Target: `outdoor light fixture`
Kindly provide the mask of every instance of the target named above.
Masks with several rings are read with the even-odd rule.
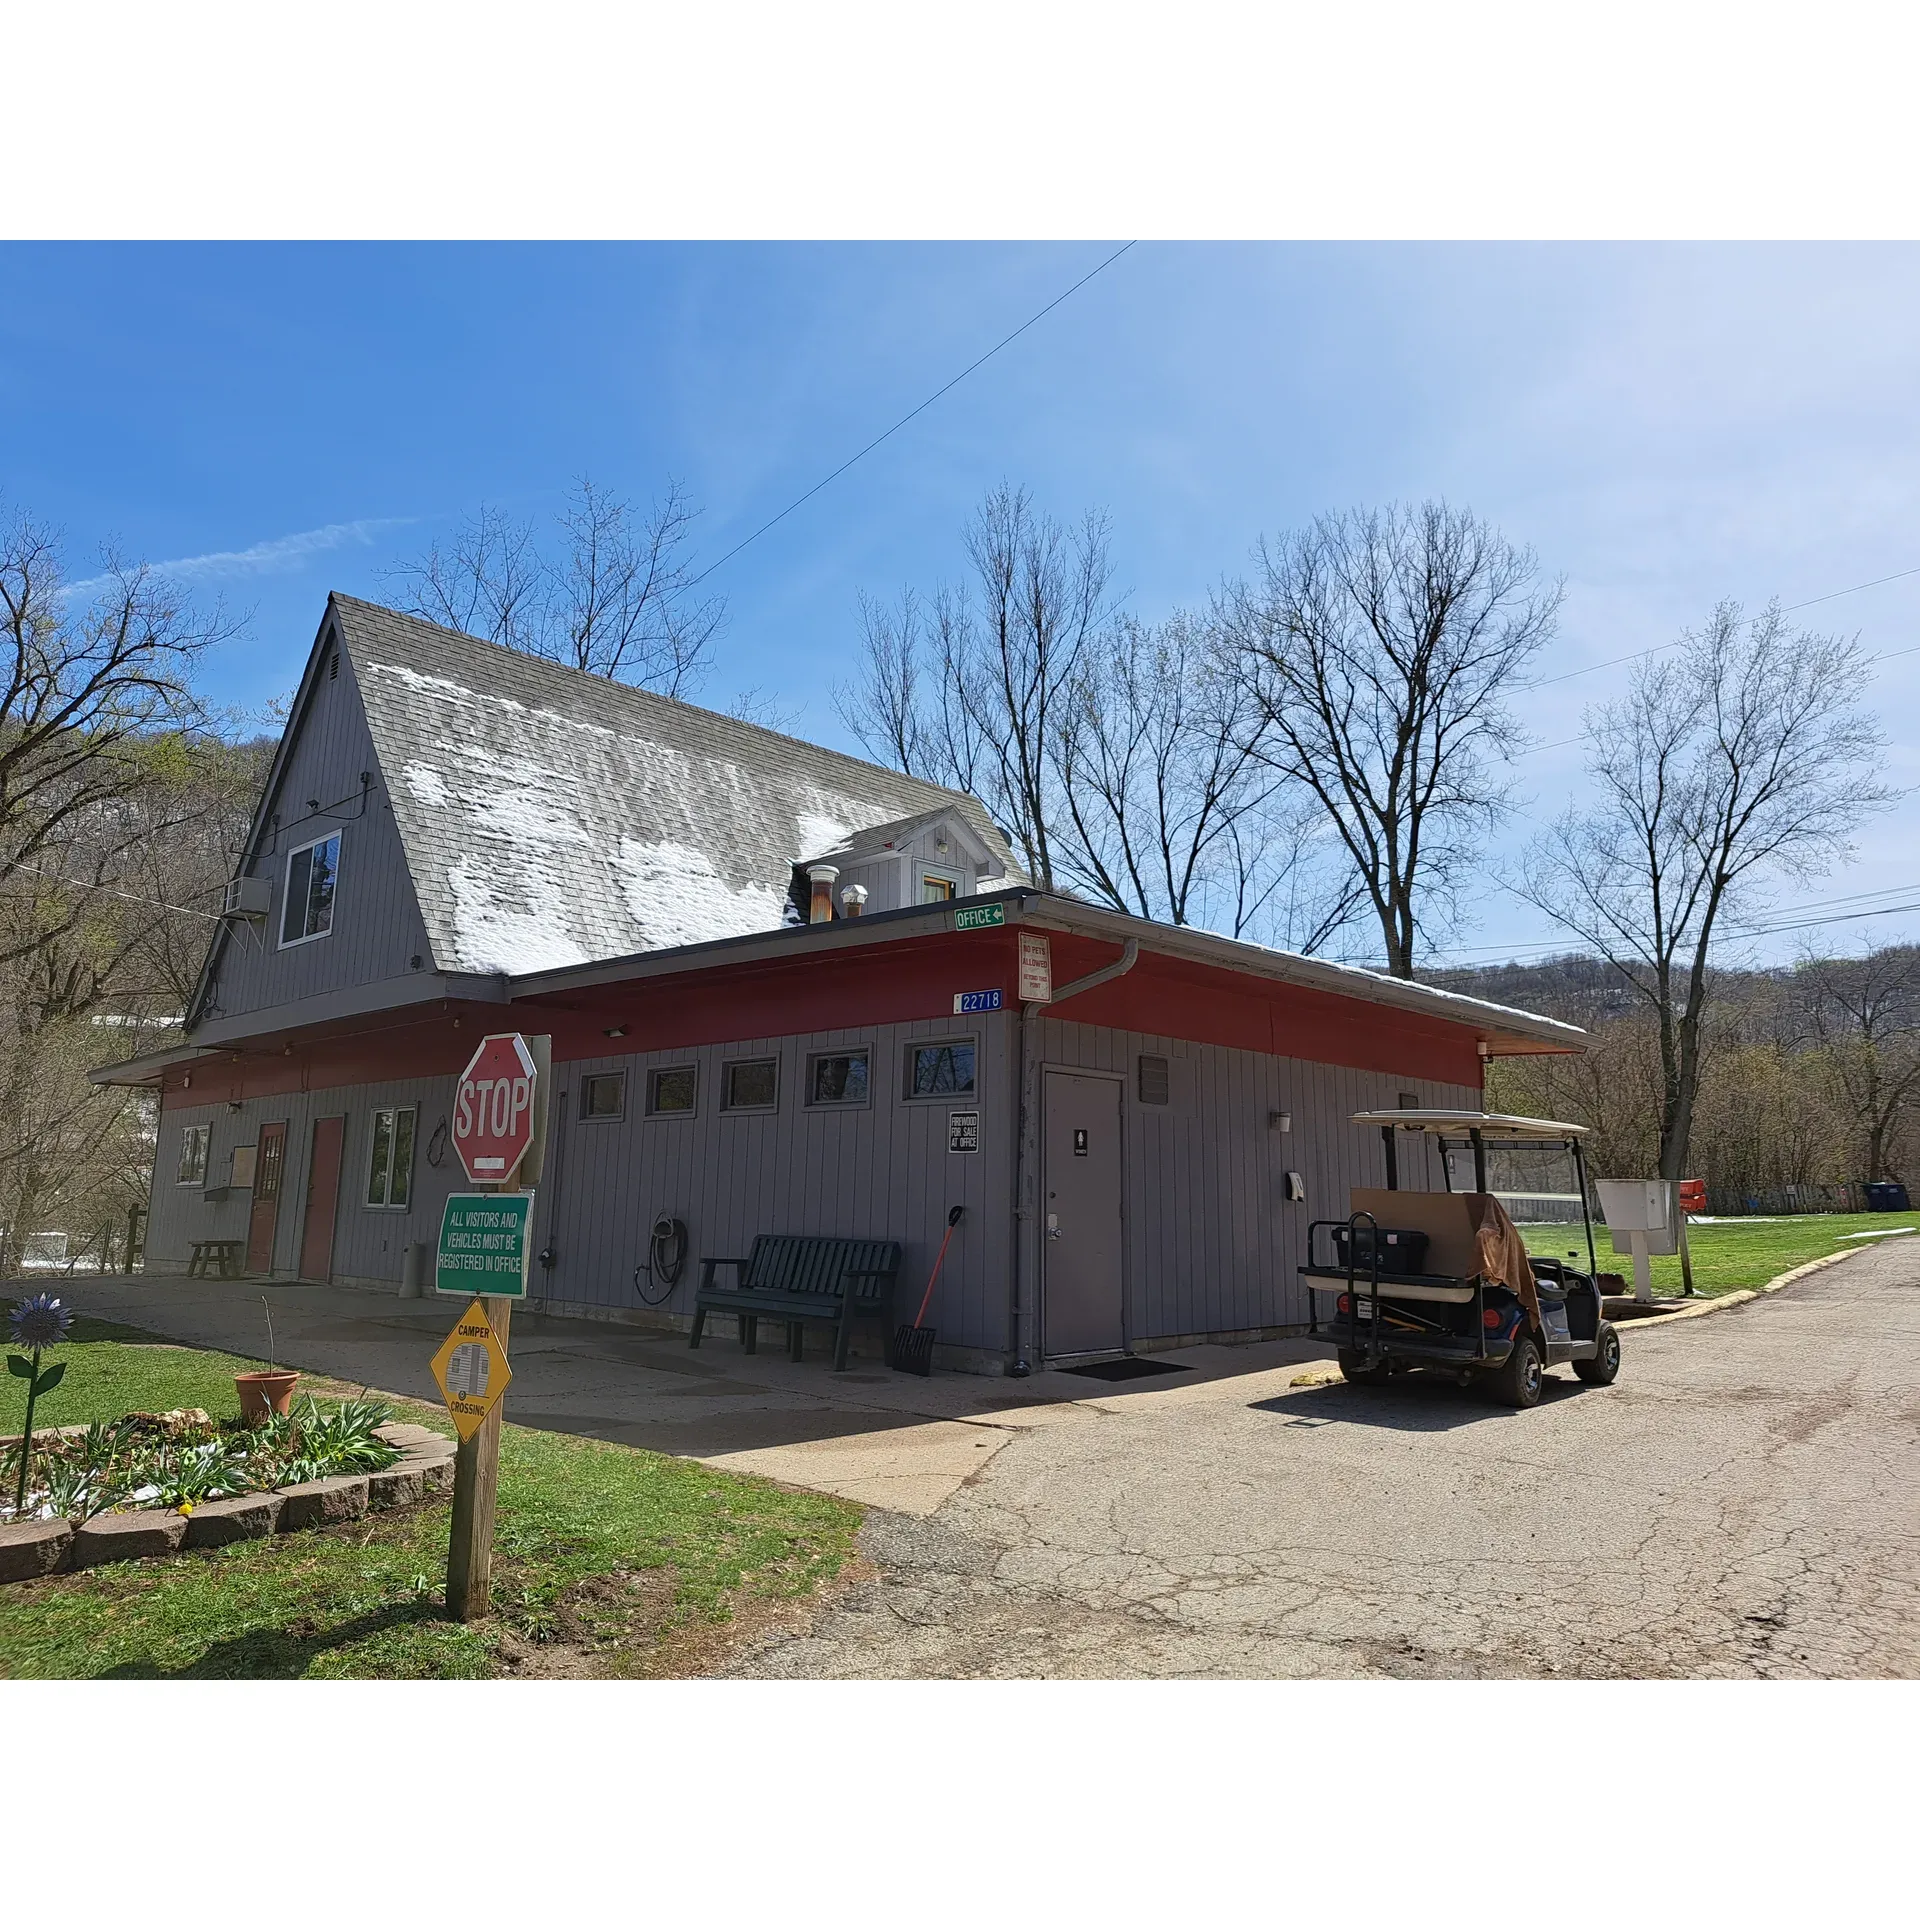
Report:
[[[236,1115],[241,1113],[243,1109],[243,1103],[236,1100],[227,1102],[227,1107],[230,1114]]]
[[[1272,1111],[1269,1116],[1269,1123],[1272,1130],[1282,1133],[1291,1133],[1291,1116],[1290,1112]]]
[[[610,1038],[618,1038],[627,1036],[628,1028],[624,1025],[617,1025],[603,1029],[604,1036]]]

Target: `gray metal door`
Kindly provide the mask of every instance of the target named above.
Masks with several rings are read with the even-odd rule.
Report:
[[[1123,1349],[1122,1258],[1121,1087],[1116,1079],[1049,1069],[1044,1076],[1043,1194],[1042,1223],[1045,1352],[1051,1356],[1111,1351]]]

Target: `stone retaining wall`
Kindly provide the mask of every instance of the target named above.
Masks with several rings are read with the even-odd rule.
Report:
[[[331,1477],[261,1493],[201,1503],[189,1515],[162,1508],[99,1516],[76,1527],[66,1520],[15,1522],[0,1526],[0,1583],[37,1578],[121,1560],[166,1556],[178,1551],[215,1548],[277,1532],[289,1532],[363,1517],[367,1512],[412,1506],[452,1491],[456,1443],[420,1426],[389,1422],[375,1431],[401,1451],[393,1466],[367,1474]]]

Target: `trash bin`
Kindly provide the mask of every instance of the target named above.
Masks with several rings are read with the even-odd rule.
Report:
[[[1865,1185],[1866,1209],[1873,1212],[1907,1211],[1911,1208],[1907,1190],[1902,1182],[1872,1182]]]

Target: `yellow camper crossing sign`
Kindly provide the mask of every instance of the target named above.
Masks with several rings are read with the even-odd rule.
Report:
[[[433,1358],[430,1366],[449,1412],[463,1441],[471,1439],[508,1387],[511,1375],[504,1350],[479,1301],[472,1303]]]

